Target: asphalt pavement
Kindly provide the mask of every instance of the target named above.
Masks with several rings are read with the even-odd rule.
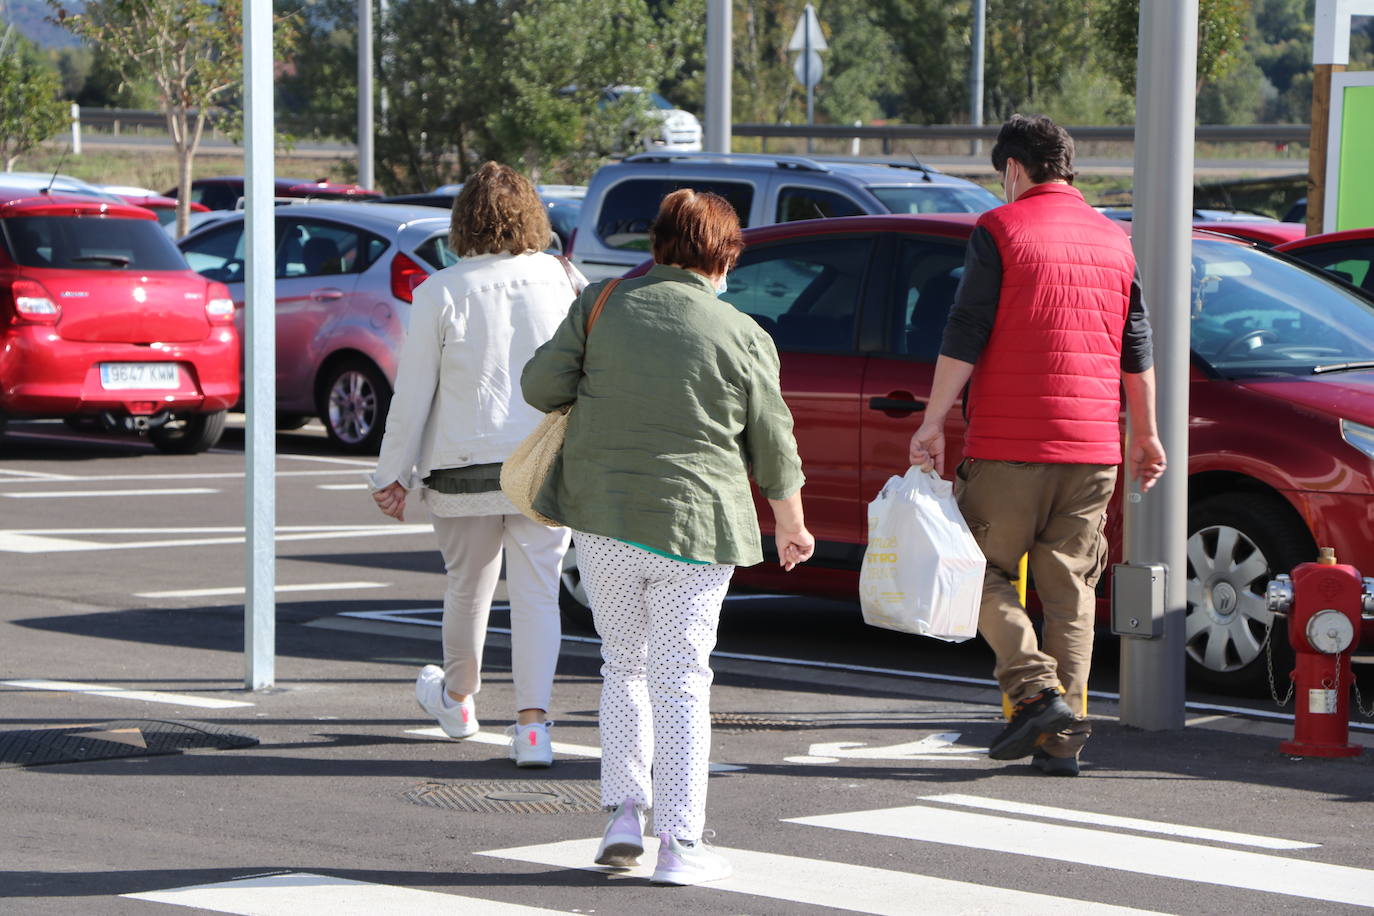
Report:
[[[987,651],[975,641],[954,647],[863,627],[851,603],[737,593],[728,600],[717,651],[709,825],[736,874],[714,885],[682,889],[651,886],[646,867],[615,875],[590,863],[604,821],[597,794],[599,657],[594,633],[567,627],[554,704],[555,767],[517,771],[503,742],[513,705],[506,612],[493,612],[476,739],[447,740],[414,704],[412,683],[420,665],[438,661],[440,564],[423,517],[392,523],[373,509],[361,478],[369,462],[332,453],[316,428],[279,436],[276,680],[271,690],[244,690],[242,432],[204,456],[165,457],[137,440],[101,437],[53,424],[13,424],[0,449],[0,913],[38,914],[258,913],[924,914],[929,913],[1346,913],[1374,908],[1374,858],[1368,838],[1374,787],[1374,730],[1362,719],[1351,730],[1364,755],[1344,760],[1287,758],[1277,745],[1292,729],[1273,702],[1193,695],[1186,729],[1146,733],[1116,720],[1114,643],[1103,639],[1083,777],[1060,780],[985,757],[1000,722]],[[25,741],[29,762],[2,759]]]

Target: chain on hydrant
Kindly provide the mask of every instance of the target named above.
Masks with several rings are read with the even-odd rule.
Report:
[[[1365,579],[1351,566],[1338,564],[1332,548],[1321,548],[1317,562],[1298,565],[1290,575],[1279,575],[1268,585],[1267,600],[1270,611],[1289,614],[1289,637],[1296,659],[1292,675],[1297,697],[1293,740],[1281,743],[1283,753],[1298,756],[1343,757],[1359,755],[1361,748],[1349,743],[1349,702],[1353,678],[1351,659],[1363,617],[1374,617],[1374,579]]]

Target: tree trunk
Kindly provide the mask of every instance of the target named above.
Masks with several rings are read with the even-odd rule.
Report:
[[[189,227],[189,204],[191,199],[192,167],[192,159],[194,155],[194,151],[189,144],[183,141],[176,146],[178,173],[178,196],[176,216],[177,224],[177,238],[183,237],[187,232]]]

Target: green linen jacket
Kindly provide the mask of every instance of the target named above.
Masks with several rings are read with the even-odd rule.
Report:
[[[780,393],[780,362],[772,339],[751,319],[717,297],[709,279],[682,269],[657,264],[645,276],[621,281],[607,301],[589,337],[584,331],[586,319],[604,283],[591,284],[573,304],[567,318],[525,366],[520,382],[527,403],[546,412],[573,401],[564,447],[535,503],[535,509],[573,529],[633,542],[680,557],[722,564],[752,565],[762,561],[759,525],[749,486],[751,474],[765,498],[786,499],[805,482],[792,431],[792,416]]]

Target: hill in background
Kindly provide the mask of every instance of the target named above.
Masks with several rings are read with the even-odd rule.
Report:
[[[59,48],[79,45],[80,41],[68,31],[49,21],[53,11],[44,0],[0,0],[0,23],[13,24],[18,32],[41,48]],[[65,6],[74,12],[83,7],[81,0],[67,0]]]

